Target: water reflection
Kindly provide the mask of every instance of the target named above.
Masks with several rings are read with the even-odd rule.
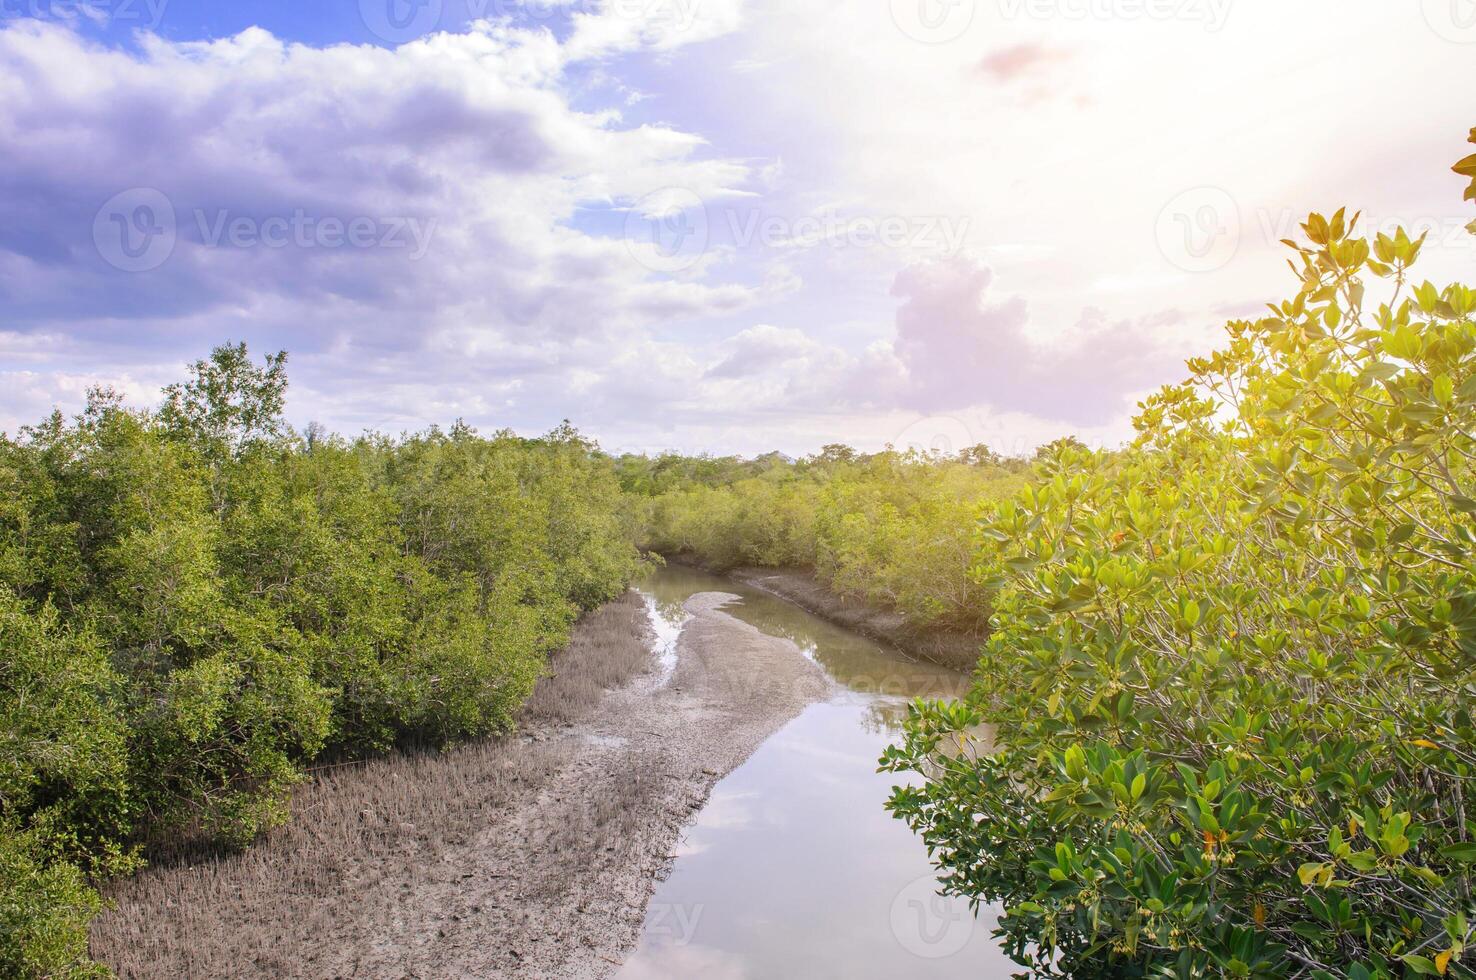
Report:
[[[664,602],[651,593],[642,593],[655,634],[654,644],[658,662],[658,673],[655,681],[657,686],[665,685],[670,679],[677,664],[676,646],[682,629],[690,618],[680,603]]]
[[[618,975],[623,980],[702,977],[723,980],[765,980],[776,977],[918,978],[1005,977],[1020,969],[1001,954],[990,937],[996,913],[986,909],[976,918],[963,901],[938,897],[925,849],[904,824],[891,818],[883,806],[897,777],[875,772],[878,757],[900,728],[910,698],[957,696],[969,683],[963,674],[917,662],[748,586],[675,565],[657,572],[639,585],[662,620],[662,636],[685,620],[681,604],[696,591],[725,591],[743,597],[726,611],[766,632],[793,640],[841,685],[835,696],[804,711],[718,786],[679,846],[672,875],[659,885],[648,912],[641,944]]]
[[[769,634],[789,639],[825,668],[829,675],[871,709],[875,724],[895,733],[905,717],[905,703],[917,697],[961,697],[971,683],[967,674],[911,658],[861,635],[813,616],[795,605],[747,585],[684,566],[671,565],[654,572],[638,586],[661,619],[660,632],[678,631],[685,620],[683,602],[695,592],[720,591],[740,595],[743,601],[730,605],[725,611]]]

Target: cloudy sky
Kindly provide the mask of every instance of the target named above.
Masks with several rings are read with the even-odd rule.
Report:
[[[567,417],[612,450],[810,451],[825,441],[951,447],[981,441],[1014,453],[1066,432],[1109,445],[1124,438],[1136,399],[1181,375],[1184,355],[1210,350],[1225,319],[1254,313],[1292,288],[1280,241],[1310,209],[1362,208],[1375,224],[1431,228],[1427,276],[1476,281],[1476,249],[1454,164],[1476,115],[1476,0],[395,0],[0,0],[0,431],[81,405],[88,386],[109,383],[144,405],[190,361],[229,338],[290,352],[292,422],[320,421],[343,432],[413,429],[457,419],[536,434]]]

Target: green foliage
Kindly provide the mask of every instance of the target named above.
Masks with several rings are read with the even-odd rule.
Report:
[[[46,605],[32,613],[8,587],[0,585],[0,732],[0,813],[9,816],[25,813],[84,835],[71,842],[73,859],[105,858],[106,841],[118,836],[128,826],[126,728],[113,707],[119,695],[119,681],[95,635],[62,627],[55,609]]]
[[[1453,167],[1454,172],[1462,176],[1471,178],[1471,182],[1465,190],[1464,199],[1476,202],[1476,154],[1472,154],[1459,162]],[[1476,127],[1472,128],[1470,135],[1469,142],[1476,144]],[[1476,234],[1476,221],[1472,221],[1467,227],[1472,234]]]
[[[19,978],[42,977],[57,980],[79,980],[109,976],[111,972],[87,958],[87,925],[101,907],[101,900],[75,864],[49,853],[44,826],[22,831],[0,823],[0,975]]]
[[[71,423],[57,415],[0,444],[0,862],[6,866],[0,972],[8,976],[86,975],[85,924],[98,904],[86,881],[136,867],[140,845],[169,836],[203,836],[239,847],[286,818],[289,792],[319,753],[357,754],[408,741],[437,743],[505,731],[578,614],[618,594],[639,564],[613,463],[566,425],[538,441],[502,433],[484,439],[465,426],[396,439],[295,438],[280,416],[286,384],[283,354],[254,367],[243,346],[226,346],[193,366],[191,380],[169,388],[159,413],[128,410],[111,392],[93,392],[86,412]]]
[[[667,457],[651,462],[630,457],[621,462],[628,487],[652,495],[644,516],[646,544],[660,553],[690,555],[717,569],[751,566],[808,568],[835,590],[898,611],[917,626],[979,629],[987,618],[987,594],[968,574],[974,548],[974,523],[984,502],[1007,495],[1022,484],[1021,466],[976,445],[956,457],[890,451],[868,456],[842,445],[830,445],[813,458],[793,464],[774,454],[751,462]]]
[[[209,360],[196,361],[191,367],[193,376],[189,381],[168,386],[164,391],[165,399],[159,413],[159,421],[169,430],[209,450],[234,452],[257,441],[275,439],[283,434],[285,427],[282,416],[287,385],[285,352],[269,355],[263,367],[258,368],[251,363],[246,345],[242,343],[215,348]]]
[[[1113,976],[1388,976],[1465,973],[1476,841],[1463,798],[1476,770],[1476,728],[1470,710],[1476,661],[1476,292],[1459,284],[1442,289],[1409,276],[1422,244],[1400,233],[1364,240],[1344,213],[1309,218],[1294,266],[1301,289],[1261,320],[1231,322],[1226,349],[1190,363],[1193,379],[1149,398],[1136,422],[1140,437],[1120,455],[1058,445],[1041,457],[1038,482],[987,515],[975,576],[995,592],[994,628],[967,703],[916,705],[903,743],[883,757],[884,769],[922,774],[923,784],[897,790],[889,807],[921,833],[954,892],[1005,905],[999,931],[1013,955],[1042,974]],[[967,733],[986,720],[998,725],[997,748],[986,752]]]

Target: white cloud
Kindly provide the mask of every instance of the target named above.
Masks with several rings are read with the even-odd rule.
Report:
[[[580,227],[588,208],[613,213],[659,188],[683,185],[711,200],[738,193],[749,177],[749,165],[712,154],[701,137],[668,126],[623,124],[618,111],[575,109],[562,74],[575,58],[647,45],[667,50],[688,39],[710,37],[728,21],[645,25],[635,33],[560,45],[550,33],[485,22],[464,34],[436,34],[394,49],[346,45],[319,48],[285,42],[257,28],[218,41],[174,43],[145,33],[136,52],[102,47],[62,25],[20,20],[0,29],[0,141],[7,162],[0,174],[0,299],[23,335],[58,332],[76,339],[69,352],[52,350],[58,378],[113,351],[132,361],[186,360],[229,336],[296,351],[299,403],[345,407],[341,378],[357,377],[373,416],[390,385],[465,368],[444,359],[468,356],[493,386],[520,369],[557,374],[581,337],[617,344],[662,320],[733,313],[761,299],[765,286],[667,278],[640,265],[617,225],[612,229]],[[165,258],[143,271],[128,271],[120,245],[157,241],[165,209],[173,214]],[[0,413],[13,418],[35,401],[12,388]],[[379,381],[359,373],[373,363],[397,366]],[[590,37],[602,15],[586,15],[574,38]],[[147,227],[133,228],[137,200],[149,202]],[[467,399],[466,415],[497,403]],[[357,222],[366,233],[358,244],[346,243]],[[116,198],[117,215],[98,211]]]
[[[801,331],[791,328],[781,328],[768,325],[759,325],[742,331],[725,343],[727,350],[721,360],[706,371],[705,377],[741,379],[752,376],[764,370],[792,362],[816,351],[819,345]]]
[[[293,351],[290,413],[349,429],[414,427],[462,415],[485,427],[545,428],[567,414],[615,447],[805,451],[836,439],[874,448],[905,433],[965,431],[1002,448],[1027,448],[1070,427],[1087,438],[1120,439],[1135,395],[1180,375],[1179,354],[1204,348],[1215,324],[1286,291],[1280,249],[1264,230],[1308,209],[1348,203],[1394,219],[1442,218],[1463,210],[1449,164],[1463,153],[1476,62],[1406,9],[1338,0],[1236,8],[1216,31],[1186,19],[1039,17],[1048,4],[974,5],[975,18],[948,44],[920,44],[892,21],[888,4],[795,3],[790,0],[611,0],[585,5],[557,32],[496,19],[395,47],[297,45],[257,29],[213,41],[172,41],[144,33],[125,48],[90,43],[66,25],[12,19],[0,32],[0,373],[0,429],[33,418],[53,402],[76,408],[87,383],[116,379],[141,392],[226,337]],[[128,188],[158,188],[177,214],[177,242],[151,272],[119,272],[94,241],[99,207]],[[1221,189],[1234,203],[1238,240],[1222,268],[1193,272],[1164,252],[1160,211],[1187,188]],[[239,218],[260,238],[267,221],[301,215],[314,221],[419,222],[424,258],[391,247],[210,245]],[[703,249],[672,258],[626,229],[689,212],[695,198],[709,214]],[[948,222],[963,240],[898,248],[858,245],[863,230],[898,221]],[[1468,276],[1472,251],[1465,240],[1426,252],[1432,279]],[[1305,97],[1338,65],[1340,96],[1309,114]],[[1344,51],[1379,50],[1381,71],[1346,70]],[[753,218],[778,230],[738,242]]]
[[[569,59],[581,60],[616,52],[643,49],[666,51],[722,36],[738,29],[742,20],[743,0],[605,0],[597,10],[576,12],[573,17],[573,32],[565,47]]]

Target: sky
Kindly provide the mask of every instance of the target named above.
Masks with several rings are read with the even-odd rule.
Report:
[[[1454,164],[1476,119],[1476,0],[450,0],[0,0],[0,432],[83,406],[89,387],[111,385],[140,407],[224,341],[290,352],[288,418],[345,432],[414,430],[455,421],[537,435],[567,418],[613,452],[809,453],[828,442],[954,450],[981,442],[1015,455],[1067,433],[1099,446],[1129,439],[1135,403],[1160,385],[1184,380],[1183,358],[1215,349],[1226,322],[1295,292],[1283,244],[1310,210],[1362,209],[1365,227],[1429,230],[1423,273],[1435,282],[1476,281],[1476,242]]]

